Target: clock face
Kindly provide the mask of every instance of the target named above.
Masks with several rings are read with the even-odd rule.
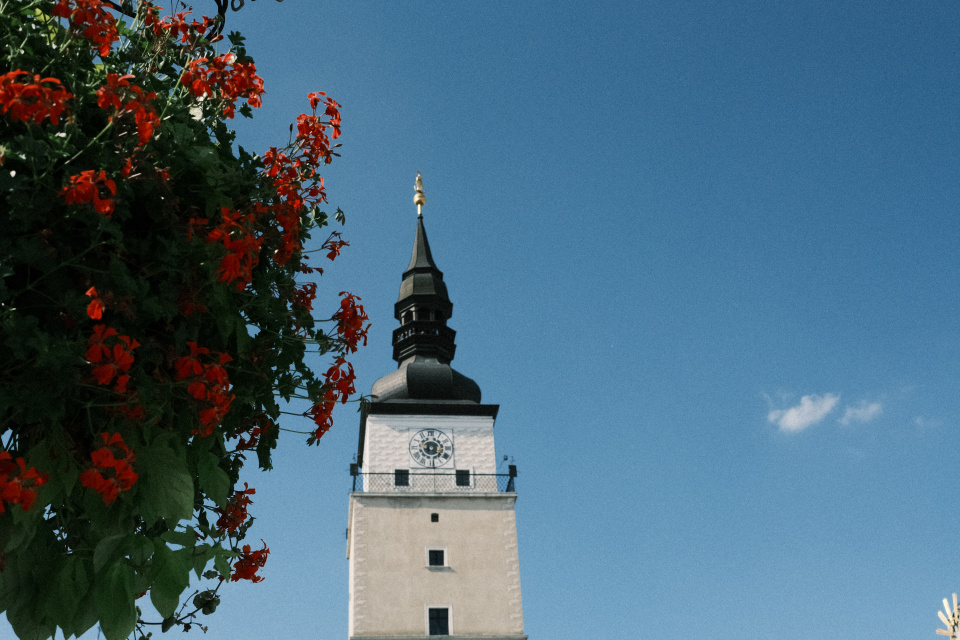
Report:
[[[410,455],[417,464],[424,467],[442,467],[452,459],[453,445],[449,436],[440,430],[432,429],[426,429],[420,431],[411,438],[409,447]]]

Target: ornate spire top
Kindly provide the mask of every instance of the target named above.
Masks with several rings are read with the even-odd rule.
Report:
[[[425,203],[425,196],[423,190],[422,178],[420,172],[417,172],[415,187],[416,192],[413,201],[417,206],[418,214],[418,218],[422,218],[422,207]]]

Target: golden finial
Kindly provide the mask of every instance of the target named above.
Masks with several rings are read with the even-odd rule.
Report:
[[[422,217],[422,207],[425,203],[425,196],[423,190],[422,178],[420,172],[417,172],[415,187],[416,192],[413,201],[417,206],[418,217]]]

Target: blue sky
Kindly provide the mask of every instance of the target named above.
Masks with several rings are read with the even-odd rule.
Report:
[[[349,247],[319,282],[331,313],[340,289],[360,294],[373,321],[369,346],[354,359],[362,390],[395,367],[391,355],[392,308],[415,234],[414,176],[422,171],[427,201],[423,214],[435,258],[449,286],[458,346],[455,367],[481,384],[485,402],[498,403],[497,450],[519,466],[517,506],[525,628],[531,639],[627,638],[740,640],[746,638],[877,640],[934,637],[941,598],[960,588],[960,515],[955,501],[960,409],[960,216],[960,5],[952,1],[636,2],[262,2],[229,16],[228,28],[244,31],[268,92],[254,122],[237,122],[240,144],[255,152],[284,141],[309,92],[322,89],[343,104],[343,155],[325,173],[331,204],[346,211]],[[230,586],[205,638],[251,640],[267,637],[344,639],[347,622],[346,527],[350,461],[357,445],[358,415],[344,409],[319,448],[306,448],[295,435],[280,446],[276,471],[245,477],[257,489],[254,530],[273,550],[261,584]]]

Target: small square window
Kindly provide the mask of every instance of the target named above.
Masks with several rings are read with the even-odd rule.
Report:
[[[445,566],[445,554],[444,550],[440,549],[429,549],[428,552],[428,565],[431,566],[440,567]]]
[[[429,636],[438,636],[449,635],[449,610],[446,608],[430,608],[428,612],[429,628]]]
[[[401,469],[396,469],[395,472],[395,486],[409,486],[409,470]]]
[[[439,520],[439,514],[437,513],[432,513],[431,516],[431,522],[435,523],[440,521]]]
[[[456,485],[463,487],[463,486],[470,487],[470,470],[456,470]]]

